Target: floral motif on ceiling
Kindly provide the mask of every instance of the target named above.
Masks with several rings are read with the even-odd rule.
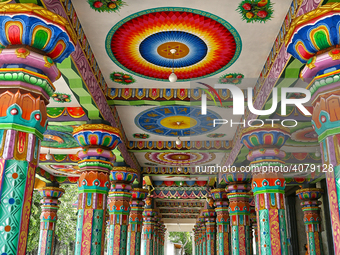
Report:
[[[159,135],[166,136],[182,136],[180,137],[188,136],[199,135],[213,131],[220,127],[213,127],[213,119],[221,119],[221,117],[216,113],[210,110],[207,110],[207,115],[201,115],[201,107],[179,106],[162,106],[149,109],[138,114],[135,119],[135,123],[138,127],[147,132]]]
[[[122,69],[133,74],[144,78],[163,81],[169,81],[168,78],[174,68],[179,81],[184,81],[212,76],[230,67],[238,58],[240,54],[242,46],[241,39],[236,29],[226,21],[212,14],[203,11],[187,8],[175,8],[167,7],[142,11],[131,15],[116,24],[110,31],[107,36],[105,46],[109,57]],[[169,49],[176,49],[174,56]]]
[[[145,158],[150,161],[161,165],[182,166],[198,165],[205,164],[214,160],[216,157],[214,153],[205,153],[183,152],[181,153],[177,152],[150,152],[145,154]]]
[[[54,101],[60,103],[71,102],[71,95],[62,93],[55,93],[51,96],[53,100]]]
[[[120,0],[88,0],[88,2],[91,8],[98,12],[117,12],[126,4],[124,1]]]
[[[134,78],[129,74],[124,73],[120,72],[114,72],[110,74],[110,76],[111,80],[117,83],[125,85],[128,85],[136,82]]]
[[[224,84],[240,84],[242,81],[244,77],[244,75],[240,73],[229,73],[224,75],[219,78],[219,83]]]
[[[273,15],[273,9],[272,4],[270,0],[243,0],[239,5],[237,9],[241,15],[243,20],[244,20],[248,23],[257,22],[262,22],[264,23],[271,19]]]

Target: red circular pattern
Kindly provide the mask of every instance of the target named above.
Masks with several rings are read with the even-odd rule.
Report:
[[[208,45],[208,52],[214,51],[213,54],[209,55],[203,60],[194,65],[187,67],[176,68],[175,72],[179,80],[186,80],[210,76],[225,69],[227,65],[232,63],[235,55],[240,53],[237,50],[240,42],[236,41],[234,35],[229,31],[225,25],[209,17],[195,13],[183,11],[160,11],[142,14],[127,21],[117,28],[108,42],[110,45],[108,51],[111,51],[115,59],[121,66],[137,75],[158,80],[167,80],[171,72],[171,68],[165,68],[150,63],[142,59],[131,51],[131,47],[137,47],[143,40],[149,36],[148,34],[151,30],[155,33],[166,31],[170,33],[180,27],[180,31],[198,36]],[[150,51],[157,50],[150,48]]]

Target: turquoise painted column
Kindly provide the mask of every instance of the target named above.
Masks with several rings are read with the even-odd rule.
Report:
[[[255,200],[255,206],[259,235],[259,251],[261,255],[277,254],[288,255],[288,248],[286,222],[285,209],[285,179],[283,173],[290,170],[284,167],[285,162],[281,160],[286,155],[284,151],[280,150],[290,136],[290,129],[278,125],[274,125],[268,124],[261,127],[251,127],[243,129],[241,141],[250,151],[247,158],[250,162],[250,166],[253,174],[252,185],[252,189]]]
[[[1,3],[0,8],[0,21],[1,25],[0,34],[0,102],[0,254],[7,255],[26,255],[26,250],[32,199],[35,177],[35,172],[38,165],[40,150],[40,144],[47,127],[47,117],[46,106],[55,90],[53,83],[60,78],[60,72],[55,64],[61,62],[73,52],[75,48],[76,37],[68,25],[68,21],[52,12],[33,4],[17,4]]]
[[[38,255],[49,255],[53,254],[54,243],[55,239],[55,231],[57,219],[57,211],[59,208],[60,201],[57,200],[64,194],[65,190],[61,188],[57,187],[45,187],[40,189],[39,188],[39,192],[43,198],[41,201],[42,205],[42,212],[40,218],[41,221],[40,226],[40,234],[38,251]]]
[[[230,255],[230,219],[228,209],[229,211],[228,197],[225,188],[211,189],[211,194],[215,201],[215,209],[217,217],[216,218],[217,231],[216,244],[216,255]]]
[[[153,255],[154,243],[153,245],[154,240],[154,236],[155,218],[156,217],[158,213],[154,208],[154,201],[151,197],[147,197],[146,202],[145,208],[143,212],[143,238],[145,242],[144,243],[144,251],[143,255]]]
[[[249,204],[250,192],[249,194],[250,186],[249,182],[251,177],[245,175],[242,173],[231,173],[226,175],[227,188],[229,203],[230,229],[231,227],[231,255],[250,255],[250,230],[250,208]]]
[[[132,199],[130,203],[130,211],[129,220],[127,246],[127,255],[140,255],[141,251],[141,238],[143,219],[143,212],[145,203],[143,201],[148,193],[148,189],[135,188],[131,191],[132,195]]]
[[[107,247],[108,250],[107,255],[127,255],[127,236],[129,219],[130,205],[130,200],[132,196],[131,190],[132,188],[131,184],[137,176],[138,171],[120,163],[115,163],[115,165],[110,172],[111,188],[109,194],[109,210],[110,218],[109,235]]]
[[[340,198],[340,115],[338,114],[340,110],[340,84],[339,77],[340,73],[339,62],[340,57],[339,44],[340,34],[333,29],[337,28],[340,20],[340,3],[328,3],[318,8],[313,11],[300,16],[295,19],[286,37],[286,50],[305,65],[299,76],[306,82],[310,84],[307,87],[311,95],[310,101],[313,107],[312,118],[312,127],[318,135],[318,139],[322,156],[322,166],[314,168],[317,172],[324,172],[326,176],[330,215],[334,247],[334,254],[340,254],[340,210],[339,210]]]
[[[110,162],[115,160],[115,155],[111,152],[120,142],[120,131],[116,128],[111,127],[107,122],[101,121],[91,122],[74,128],[73,135],[79,144],[83,149],[77,153],[81,160],[78,163],[79,167],[82,172],[78,182],[78,210],[77,225],[75,245],[75,255],[81,255],[104,254],[104,246],[107,210],[107,197],[110,185],[109,172],[114,165]]]

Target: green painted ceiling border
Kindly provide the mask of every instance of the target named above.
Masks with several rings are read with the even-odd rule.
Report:
[[[87,115],[89,119],[101,119],[102,117],[100,112],[97,108],[91,95],[88,91],[71,58],[72,57],[68,57],[61,63],[56,65],[57,66],[68,85],[73,92],[78,101],[83,108]]]
[[[80,125],[88,123],[85,121],[64,121],[60,122],[52,121],[47,122],[50,124],[48,125],[53,125],[57,126],[64,125]]]

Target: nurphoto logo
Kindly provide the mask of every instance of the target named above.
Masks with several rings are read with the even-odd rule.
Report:
[[[287,115],[286,110],[287,105],[294,105],[306,116],[311,116],[312,114],[302,105],[309,101],[311,97],[310,91],[306,89],[302,88],[293,88],[290,87],[286,88],[281,88],[281,116]],[[235,85],[227,84],[215,84],[214,89],[227,89],[231,92],[233,100],[233,115],[243,115],[245,112],[244,95],[241,89]],[[247,101],[247,105],[251,113],[255,114],[260,116],[269,115],[275,112],[277,108],[278,102],[278,95],[277,88],[273,88],[272,95],[272,105],[270,109],[263,110],[255,109],[253,103],[253,89],[249,86],[247,90],[248,94]],[[260,127],[264,125],[266,122],[270,122],[273,126],[276,121],[280,121],[279,119],[267,119],[263,120],[259,119],[252,119],[247,122],[248,126]],[[231,128],[234,124],[238,125],[242,124],[246,128],[246,123],[244,119],[243,122],[233,122],[231,118],[230,120],[224,119],[213,119],[213,126],[219,125],[223,125],[229,123]],[[202,93],[201,102],[201,114],[206,116],[207,112],[207,95]],[[294,127],[298,124],[296,120],[292,119],[283,119],[280,124],[285,127]],[[304,98],[287,98],[287,93],[302,93],[306,95]],[[252,125],[255,122],[261,122],[256,125]],[[218,96],[221,104],[222,104],[221,100]],[[295,124],[290,124],[293,122]]]

